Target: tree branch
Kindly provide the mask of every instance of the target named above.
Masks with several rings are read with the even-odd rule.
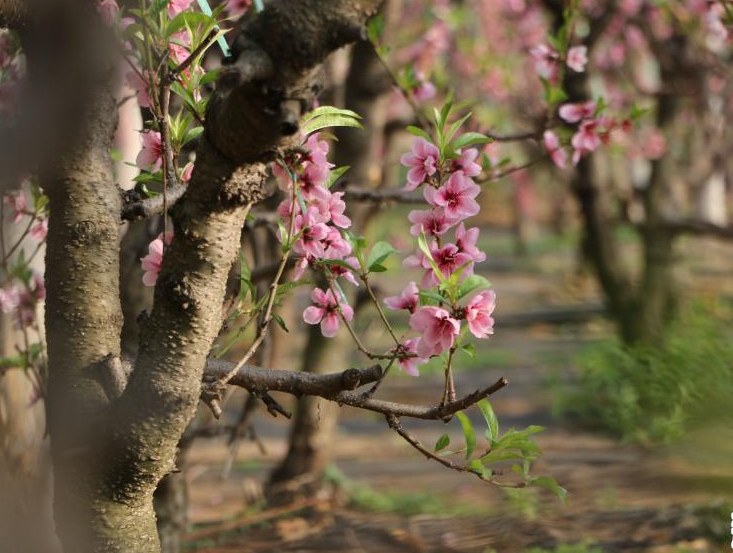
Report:
[[[265,392],[269,391],[284,392],[297,396],[312,395],[323,397],[333,396],[343,391],[350,391],[369,383],[379,380],[382,374],[381,366],[376,364],[366,368],[352,368],[341,372],[325,374],[317,374],[284,370],[267,369],[250,365],[245,365],[234,374],[229,383],[246,389],[251,392]],[[236,364],[228,361],[209,359],[206,365],[204,380],[217,380],[228,374]]]
[[[724,239],[729,239],[733,238],[733,225],[722,226],[702,220],[686,219],[670,220],[664,220],[664,224],[671,233],[678,235],[685,234],[699,236],[709,236]]]
[[[123,193],[123,202],[121,216],[121,220],[133,221],[143,219],[162,214],[165,206],[164,198],[162,194],[146,198],[141,198],[140,194],[137,190],[133,189]],[[166,192],[167,196],[167,206],[169,210],[183,195],[188,185],[180,184],[169,187]]]

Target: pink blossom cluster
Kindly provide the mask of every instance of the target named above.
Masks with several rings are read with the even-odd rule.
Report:
[[[619,122],[609,116],[597,114],[597,103],[593,101],[580,103],[569,103],[562,105],[559,109],[559,115],[561,119],[570,124],[577,124],[578,128],[572,137],[570,143],[573,149],[572,159],[573,165],[577,164],[582,157],[597,150],[603,144],[610,144],[612,132],[617,129],[626,132],[630,130],[630,122],[626,120]],[[567,164],[568,154],[562,146],[559,138],[552,130],[545,130],[543,137],[545,147],[557,167],[565,168]]]
[[[45,299],[46,293],[43,277],[41,275],[34,272],[27,283],[13,281],[11,284],[7,285],[0,289],[0,310],[8,314],[12,314],[13,321],[16,328],[20,329],[32,325],[36,320],[36,305]]]
[[[455,155],[444,159],[438,147],[423,137],[416,137],[413,141],[411,152],[403,155],[400,162],[408,168],[406,190],[414,190],[421,187],[429,209],[411,211],[407,217],[411,223],[410,234],[428,240],[427,251],[422,247],[403,261],[406,267],[423,269],[421,284],[410,282],[401,294],[384,300],[387,307],[394,310],[407,310],[410,314],[410,327],[418,336],[406,340],[402,346],[406,356],[399,358],[400,367],[409,374],[419,375],[418,366],[432,357],[457,347],[461,331],[461,321],[465,320],[471,333],[478,338],[486,338],[493,333],[494,291],[486,290],[474,295],[463,307],[451,297],[441,296],[445,299],[437,305],[421,305],[420,290],[439,294],[439,285],[457,276],[460,283],[473,273],[475,263],[485,261],[486,255],[476,246],[480,230],[476,227],[466,229],[465,220],[477,214],[480,208],[476,200],[481,188],[472,180],[482,171],[478,160],[478,150],[471,148],[456,151]],[[453,228],[453,242],[447,242],[446,235]]]
[[[563,60],[561,53],[551,46],[545,44],[541,44],[534,47],[529,51],[534,61],[535,70],[539,76],[548,81],[553,82],[557,82]],[[571,69],[576,72],[584,72],[588,61],[587,52],[587,47],[582,45],[569,48],[564,60],[565,64]]]
[[[318,132],[304,138],[304,152],[295,154],[281,163],[273,163],[272,169],[279,186],[286,194],[287,198],[278,206],[277,211],[284,222],[280,240],[292,241],[292,250],[296,257],[294,278],[299,281],[306,269],[326,260],[343,262],[330,265],[330,272],[336,278],[342,277],[353,284],[358,285],[354,273],[359,267],[358,260],[352,255],[352,245],[341,233],[351,226],[351,219],[344,214],[346,206],[343,198],[344,192],[331,192],[326,185],[334,166],[328,160],[329,145],[325,140],[321,140]],[[340,319],[336,316],[339,311],[347,321],[354,315],[345,298],[335,298],[332,290],[315,289],[312,294],[314,305],[302,314],[307,324],[320,324],[324,335],[331,338],[338,331]],[[292,221],[293,236],[288,236]]]
[[[4,196],[3,203],[11,208],[11,222],[18,223],[27,217],[32,217],[31,225],[28,231],[28,235],[41,243],[46,238],[48,231],[48,218],[29,208],[26,196],[24,191],[20,190]]]

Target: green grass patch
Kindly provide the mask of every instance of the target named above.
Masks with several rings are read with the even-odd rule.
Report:
[[[582,354],[579,359],[580,373],[578,382],[572,387],[562,387],[556,397],[555,411],[617,435],[628,441],[635,441],[646,445],[674,442],[710,423],[731,420],[730,404],[733,397],[733,342],[730,331],[731,314],[729,307],[718,303],[696,303],[685,310],[670,329],[664,345],[660,347],[639,346],[628,347],[615,340],[598,345]]]

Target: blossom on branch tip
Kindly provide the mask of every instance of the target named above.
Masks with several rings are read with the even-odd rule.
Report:
[[[303,318],[306,323],[311,325],[320,324],[322,334],[326,337],[332,337],[336,335],[340,326],[340,320],[339,307],[345,320],[350,321],[353,319],[353,309],[345,302],[337,301],[330,289],[325,292],[319,288],[315,288],[311,293],[311,299],[314,304],[305,309],[303,313]]]
[[[577,123],[584,119],[587,119],[591,117],[595,114],[596,106],[596,101],[588,101],[581,103],[570,103],[562,105],[559,110],[559,116],[568,123]]]
[[[480,192],[480,187],[476,184],[461,171],[456,171],[450,177],[447,182],[437,189],[431,186],[424,187],[424,196],[427,202],[433,206],[444,209],[445,216],[448,221],[458,221],[476,215],[480,210],[480,205],[474,200]]]
[[[453,346],[460,331],[460,323],[449,314],[445,309],[433,306],[423,306],[416,310],[411,316],[409,321],[410,327],[421,335],[420,340],[416,348],[417,354],[422,358],[426,359],[434,355],[438,355]]]
[[[102,0],[98,6],[98,10],[101,18],[104,24],[110,27],[114,25],[119,11],[119,6],[115,0]]]
[[[25,194],[22,190],[5,195],[3,199],[4,204],[11,206],[13,210],[12,221],[14,223],[18,223],[24,216],[28,214],[27,209],[27,202]]]
[[[137,71],[130,71],[124,76],[129,87],[136,91],[139,106],[145,108],[150,108],[152,104],[149,92],[149,82],[142,77]]]
[[[34,239],[41,242],[45,239],[48,233],[48,218],[43,218],[33,225],[28,234]]]
[[[586,66],[588,62],[587,51],[587,46],[574,46],[569,49],[567,54],[566,63],[572,70],[579,73],[584,72]]]
[[[408,215],[408,220],[413,224],[410,229],[410,234],[414,236],[419,236],[422,230],[428,236],[439,236],[445,233],[455,222],[448,219],[443,208],[435,208],[427,211],[415,210],[410,211]]]
[[[496,296],[494,290],[487,290],[478,294],[471,299],[465,308],[465,317],[470,331],[476,338],[486,338],[494,333],[493,328],[494,320],[491,316],[495,308],[495,300]]]
[[[566,168],[568,154],[561,146],[560,141],[556,134],[552,131],[546,130],[543,135],[543,141],[546,149],[550,155],[553,162],[558,168],[562,169]]]
[[[180,13],[188,9],[193,0],[169,0],[168,5],[168,13],[169,17],[173,18]]]
[[[409,191],[414,190],[423,183],[425,182],[428,177],[436,173],[438,166],[440,153],[437,147],[421,137],[415,137],[412,144],[412,152],[401,155],[400,161],[403,165],[410,168],[407,175],[407,182],[405,189]]]
[[[479,235],[479,227],[474,227],[467,230],[463,221],[456,229],[455,233],[456,245],[459,251],[459,252],[467,254],[473,262],[479,263],[486,260],[486,254],[479,249],[476,245]]]
[[[141,259],[141,266],[144,272],[142,280],[145,286],[155,286],[160,271],[162,266],[164,249],[163,238],[162,232],[158,237],[149,244],[147,255]],[[173,238],[173,231],[168,231],[165,237],[165,246],[170,245]]]
[[[315,206],[311,206],[307,210],[305,214],[296,215],[294,223],[295,225],[295,233],[301,235],[293,246],[293,250],[298,254],[304,256],[311,256],[317,258],[323,258],[324,254],[324,247],[322,242],[328,235],[329,229],[321,220],[319,211]]]
[[[160,133],[156,131],[147,131],[141,133],[142,150],[138,153],[136,160],[136,164],[139,168],[149,170],[156,171],[160,169],[162,165],[163,146]]]
[[[418,365],[426,363],[428,360],[420,357],[412,356],[414,357],[408,357],[398,358],[398,364],[399,368],[409,375],[416,377],[420,375]],[[405,352],[411,354],[417,354],[417,349],[421,340],[419,337],[406,340],[403,344]]]
[[[462,170],[466,177],[477,177],[481,172],[482,168],[480,164],[475,162],[480,152],[475,148],[470,148],[463,151],[458,151],[460,157],[453,161],[454,170]]]
[[[411,313],[413,313],[419,304],[419,291],[415,282],[411,281],[404,289],[400,295],[385,298],[384,302],[388,308],[395,310],[407,310]]]

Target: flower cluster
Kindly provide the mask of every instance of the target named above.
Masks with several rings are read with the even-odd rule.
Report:
[[[448,351],[453,352],[460,345],[462,321],[466,320],[469,331],[477,338],[485,338],[493,333],[493,320],[491,316],[495,305],[495,293],[489,290],[479,292],[462,305],[458,302],[476,289],[485,287],[488,283],[480,277],[472,277],[475,264],[486,260],[486,255],[477,246],[479,228],[466,228],[465,220],[479,213],[479,205],[476,200],[481,188],[472,180],[482,171],[476,148],[446,146],[442,150],[423,136],[417,136],[413,141],[411,152],[402,156],[401,162],[408,168],[406,190],[421,188],[429,209],[411,211],[408,216],[411,226],[410,233],[418,239],[419,249],[403,261],[406,267],[423,269],[423,276],[420,283],[410,282],[400,296],[390,297],[384,300],[387,307],[395,310],[407,310],[410,314],[410,327],[418,336],[406,340],[402,346],[406,355],[399,359],[400,367],[409,374],[419,375],[417,367],[432,357]],[[452,229],[454,238],[451,243],[445,239]],[[454,144],[462,144],[460,136]]]
[[[15,328],[20,329],[33,325],[36,320],[36,307],[39,302],[45,300],[46,292],[43,277],[39,274],[32,271],[27,281],[19,282],[14,281],[10,284],[0,289],[0,310],[8,314],[12,314],[13,321]]]
[[[284,222],[279,233],[281,241],[290,243],[293,253],[297,256],[294,278],[300,280],[308,266],[313,267],[324,261],[337,261],[342,263],[330,265],[330,272],[336,278],[341,277],[354,284],[358,284],[354,274],[358,269],[358,261],[352,255],[352,244],[342,233],[351,226],[351,220],[345,214],[346,205],[343,199],[344,192],[330,192],[329,183],[334,165],[328,161],[329,144],[321,139],[319,133],[314,133],[303,139],[302,151],[272,165],[272,171],[277,180],[279,188],[285,192],[286,197],[277,208],[277,212]],[[314,289],[312,296],[315,305],[304,312],[304,320],[309,324],[320,324],[324,335],[330,337],[336,334],[339,327],[338,309],[348,321],[353,313],[343,297],[337,301],[332,290],[325,291]]]
[[[546,44],[541,44],[534,47],[530,50],[530,54],[533,58],[535,70],[540,77],[550,82],[557,82],[563,61],[571,69],[576,72],[584,72],[588,61],[586,46],[574,46],[568,49],[567,54],[563,60],[563,56],[554,48]]]
[[[599,108],[595,101],[574,104],[570,103],[562,105],[559,109],[559,115],[561,119],[570,124],[577,124],[578,128],[572,136],[570,143],[573,149],[572,164],[577,164],[582,157],[596,150],[603,144],[609,145],[613,131],[618,130],[625,132],[630,131],[631,125],[630,120],[624,120],[620,122],[609,116],[598,114]],[[552,130],[545,130],[543,137],[545,146],[556,166],[560,168],[566,168],[568,155],[562,146],[559,138]]]

